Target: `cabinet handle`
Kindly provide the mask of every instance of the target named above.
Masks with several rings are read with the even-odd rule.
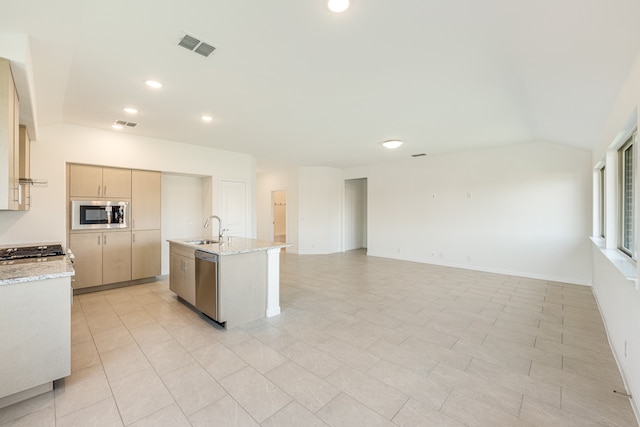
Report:
[[[97,237],[97,244],[100,245],[101,236],[99,234]]]
[[[99,197],[101,194],[101,185],[98,185],[97,189],[97,193]]]
[[[106,245],[107,245],[107,236],[105,235],[103,235],[103,244]]]
[[[105,196],[107,196],[107,186],[105,185],[103,189],[104,195]]]
[[[135,243],[135,233],[133,233],[132,236],[132,242]]]

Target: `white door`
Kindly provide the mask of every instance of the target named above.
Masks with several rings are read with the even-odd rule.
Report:
[[[247,236],[247,211],[246,188],[246,182],[240,181],[227,181],[223,180],[221,183],[221,216],[223,228],[228,229],[226,235],[245,237]]]

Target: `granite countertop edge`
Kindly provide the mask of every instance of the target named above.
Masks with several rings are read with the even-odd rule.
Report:
[[[199,244],[188,243],[191,241],[208,239],[208,238],[197,237],[193,238],[167,239],[169,243],[182,245],[197,250],[214,254],[223,255],[231,255],[256,252],[293,246],[287,243],[261,240],[238,237],[231,237],[231,241],[229,244],[226,237],[223,243]]]
[[[0,265],[0,286],[19,283],[25,283],[35,281],[65,277],[69,277],[75,275],[73,265],[68,257],[64,256],[62,259],[54,261],[25,263],[20,263],[4,265]]]

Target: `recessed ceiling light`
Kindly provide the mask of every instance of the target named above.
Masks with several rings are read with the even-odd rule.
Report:
[[[213,119],[213,117],[208,115],[202,115],[201,118],[202,121],[207,122],[211,122]]]
[[[349,6],[349,0],[329,0],[327,5],[329,9],[333,12],[338,13],[340,13],[346,10]]]
[[[130,114],[137,114],[138,112],[138,110],[132,107],[126,107],[122,110]]]
[[[399,140],[387,140],[382,143],[383,146],[389,149],[395,149],[399,147],[403,144],[403,141]]]
[[[162,84],[160,82],[152,80],[146,80],[145,83],[148,86],[152,88],[161,88],[162,86]]]
[[[123,125],[117,124],[115,123],[111,125],[113,129],[117,130],[121,130],[125,127]]]

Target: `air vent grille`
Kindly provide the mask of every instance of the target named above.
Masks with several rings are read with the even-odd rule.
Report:
[[[426,156],[426,154],[424,153],[420,153],[418,154],[412,154],[411,157],[419,157]]]
[[[192,50],[196,48],[200,42],[200,40],[196,39],[196,38],[189,35],[185,35],[181,40],[178,45],[187,48],[188,50]]]
[[[193,52],[201,55],[207,58],[216,48],[210,44],[203,41],[189,34],[185,34],[180,41],[178,45],[183,47]]]
[[[130,122],[122,120],[116,120],[114,123],[114,124],[122,126],[135,127],[139,124],[135,122]]]

